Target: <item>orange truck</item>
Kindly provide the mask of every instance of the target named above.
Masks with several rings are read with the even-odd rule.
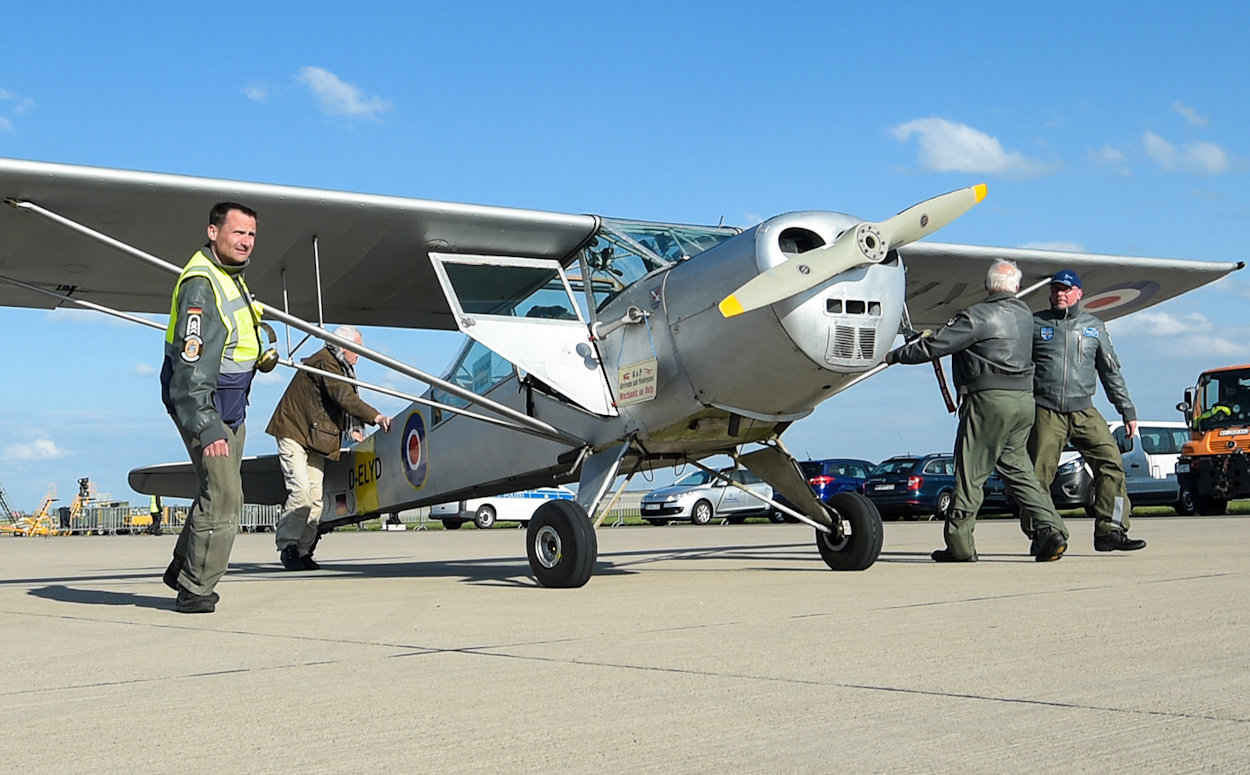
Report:
[[[1207,370],[1200,375],[1195,387],[1186,389],[1185,400],[1176,406],[1184,415],[1190,430],[1190,441],[1183,446],[1176,464],[1176,474],[1181,487],[1191,489],[1197,513],[1204,515],[1218,515],[1226,513],[1228,501],[1250,497],[1250,365],[1237,365]]]

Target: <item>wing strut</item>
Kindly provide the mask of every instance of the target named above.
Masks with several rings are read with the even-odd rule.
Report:
[[[391,369],[500,415],[539,436],[572,446],[586,446],[586,441],[560,430],[549,424],[479,395],[457,385],[433,376],[364,346],[319,328],[266,304],[264,314],[322,340],[351,350],[359,355]],[[62,226],[140,260],[158,269],[178,275],[182,268],[31,202],[7,199],[5,204],[34,213]]]

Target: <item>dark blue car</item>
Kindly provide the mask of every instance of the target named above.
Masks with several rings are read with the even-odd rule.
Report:
[[[846,491],[862,492],[863,484],[874,466],[870,461],[856,459],[829,459],[800,462],[800,467],[816,495],[823,501],[827,501],[835,494]]]
[[[872,470],[864,483],[864,494],[871,499],[883,516],[918,519],[921,515],[944,519],[951,513],[955,480],[955,467],[953,455],[944,453],[919,456],[898,456],[882,462]]]
[[[870,461],[857,459],[829,459],[799,462],[799,466],[813,491],[821,501],[826,502],[836,494],[845,491],[862,492],[863,482],[874,466]],[[793,508],[793,504],[778,492],[773,495],[779,503]],[[774,521],[796,522],[793,518],[774,512],[775,516]]]

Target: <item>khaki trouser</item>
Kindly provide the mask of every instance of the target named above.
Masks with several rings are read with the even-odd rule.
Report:
[[[985,390],[965,395],[959,409],[960,421],[956,441],[956,486],[952,513],[945,523],[944,534],[948,550],[957,560],[968,560],[976,555],[973,534],[976,518],[984,496],[982,485],[997,468],[1009,492],[1040,533],[1058,532],[1067,538],[1068,530],[1054,509],[1050,498],[1035,478],[1032,462],[1027,454],[1027,442],[1034,415],[1034,401],[1029,391]]]
[[[311,554],[316,541],[320,517],[323,509],[322,497],[325,457],[319,453],[305,448],[295,440],[288,438],[278,438],[278,445],[280,463],[288,493],[283,512],[277,523],[275,541],[279,551],[290,545],[296,545],[300,557]]]
[[[243,501],[240,465],[246,432],[243,424],[235,431],[227,430],[228,456],[204,457],[201,443],[178,427],[198,481],[198,493],[180,533],[173,552],[175,563],[180,567],[179,584],[196,595],[208,595],[225,573],[239,524]]]
[[[1029,453],[1034,462],[1036,477],[1047,488],[1052,484],[1063,448],[1069,439],[1093,472],[1094,536],[1099,537],[1118,530],[1127,532],[1130,525],[1131,504],[1128,499],[1121,454],[1109,430],[1107,423],[1096,407],[1066,414],[1038,406],[1036,410],[1034,426],[1029,439]],[[1021,513],[1021,528],[1030,536],[1030,525]]]

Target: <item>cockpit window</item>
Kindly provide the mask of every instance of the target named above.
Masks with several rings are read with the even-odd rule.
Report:
[[[470,340],[469,346],[463,350],[454,365],[444,379],[479,395],[484,395],[496,385],[512,376],[515,370],[513,364],[478,342]],[[459,407],[468,407],[468,401],[435,388],[430,391],[430,398],[437,401]]]
[[[590,271],[595,295],[595,307],[599,309],[629,285],[656,270],[696,255],[738,234],[739,229],[728,227],[696,227],[605,219],[600,230],[582,252]]]

